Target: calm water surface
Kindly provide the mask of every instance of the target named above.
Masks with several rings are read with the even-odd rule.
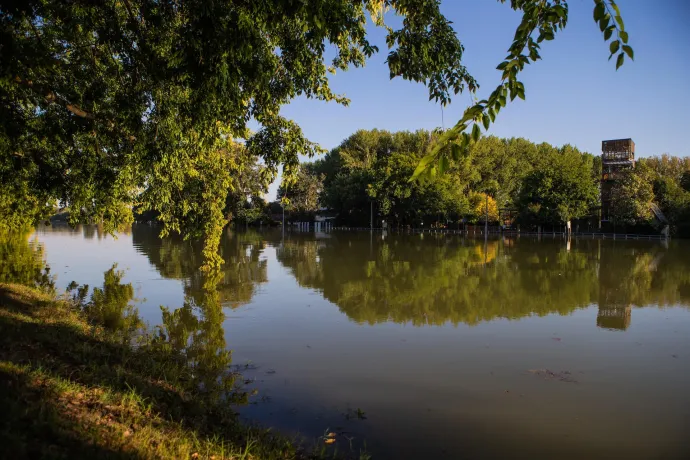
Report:
[[[416,235],[353,233],[226,232],[222,245],[224,264],[221,279],[211,287],[198,270],[202,257],[198,245],[177,239],[159,239],[155,228],[136,225],[130,233],[107,238],[94,229],[42,228],[35,233],[59,288],[73,280],[97,287],[114,261],[126,274],[124,281],[133,283],[139,315],[154,327],[162,322],[161,304],[198,347],[231,349],[233,364],[240,367],[249,387],[259,391],[239,410],[247,418],[313,439],[329,431],[337,432],[340,450],[364,446],[377,458],[690,458],[690,242],[617,241],[508,238],[486,242],[452,235]]]

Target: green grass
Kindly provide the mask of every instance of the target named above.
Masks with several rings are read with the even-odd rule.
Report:
[[[93,458],[142,459],[153,458],[196,459],[295,459],[330,458],[336,455],[336,448],[317,443],[318,448],[304,449],[293,439],[262,428],[239,422],[229,404],[217,398],[208,398],[198,387],[184,358],[169,347],[156,346],[156,341],[144,338],[135,346],[118,334],[88,321],[83,311],[72,302],[60,300],[34,289],[14,284],[0,284],[0,454],[0,458]]]

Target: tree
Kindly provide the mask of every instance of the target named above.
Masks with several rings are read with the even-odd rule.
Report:
[[[0,230],[0,283],[16,283],[38,288],[51,293],[54,291],[54,277],[50,272],[50,268],[45,261],[44,247],[36,240],[30,240],[30,235],[28,231],[9,232]]]
[[[224,212],[225,217],[228,222],[234,221],[245,223],[250,223],[260,219],[264,213],[265,203],[262,196],[268,189],[262,177],[265,173],[265,168],[258,163],[258,156],[251,153],[242,144],[236,143],[226,153],[236,165],[240,165],[235,174],[232,175],[229,187],[226,194]]]
[[[685,191],[690,192],[690,168],[682,173],[680,181],[680,185]]]
[[[362,65],[378,49],[367,40],[366,17],[369,13],[377,26],[386,27],[390,76],[426,84],[431,98],[444,104],[462,90],[476,91],[477,83],[462,64],[463,47],[449,21],[440,13],[439,2],[424,0],[311,0],[304,2],[263,1],[127,0],[106,3],[77,1],[29,0],[4,2],[0,8],[0,36],[3,48],[0,60],[0,219],[3,226],[17,228],[47,217],[57,202],[71,207],[70,222],[101,221],[109,232],[132,221],[132,206],[157,211],[164,233],[179,232],[188,237],[204,236],[208,268],[222,262],[217,252],[223,225],[226,194],[243,163],[227,154],[236,140],[244,140],[248,150],[263,159],[265,184],[273,178],[281,164],[287,177],[297,172],[298,155],[312,155],[321,149],[305,138],[297,124],[280,116],[280,107],[299,95],[347,105],[348,99],[331,91],[327,73]],[[444,135],[444,142],[470,138],[464,131],[473,121],[473,137],[479,136],[479,122],[488,127],[508,97],[524,97],[524,86],[516,78],[526,63],[539,59],[539,42],[550,39],[567,23],[568,9],[565,0],[513,0],[509,5],[524,15],[506,60],[499,65],[504,79],[490,97],[469,109],[458,124]],[[618,50],[617,67],[632,53],[619,11],[613,0],[595,0],[594,14],[614,55]],[[403,17],[400,29],[384,25],[384,12],[390,8]],[[261,128],[254,134],[248,130],[249,120],[255,120]],[[329,64],[325,58],[327,51],[334,56]]]
[[[540,223],[559,224],[578,218],[586,216],[592,207],[596,205],[598,197],[598,189],[592,173],[593,169],[593,159],[591,155],[581,153],[576,149],[569,146],[565,146],[558,150],[553,148],[548,149],[543,147],[544,153],[539,164],[525,177],[521,186],[518,202],[518,207],[523,221]]]
[[[471,210],[471,218],[473,222],[487,223],[487,210],[488,212],[488,222],[495,222],[499,220],[498,206],[496,200],[488,194],[472,192],[469,199]]]
[[[668,178],[676,182],[682,181],[683,174],[690,170],[690,157],[677,157],[665,153],[660,156],[655,156],[644,158],[640,158],[635,167],[646,168],[653,177],[659,177]]]
[[[614,183],[611,192],[611,214],[615,222],[627,225],[634,225],[649,222],[652,218],[651,206],[654,198],[654,194],[652,184],[645,180],[635,170],[625,171],[620,180]]]
[[[313,214],[318,211],[320,204],[320,194],[323,187],[323,178],[316,170],[313,164],[309,163],[302,163],[299,166],[296,176],[293,180],[285,180],[278,189],[277,196],[277,200],[283,200],[286,209],[299,215]]]
[[[379,130],[364,131],[360,130],[349,137],[314,165],[323,175],[322,203],[339,214],[339,219],[344,223],[363,226],[369,224],[371,207],[375,207],[377,215],[394,225],[419,225],[422,221],[443,219],[454,220],[469,210],[465,192],[466,184],[458,166],[446,175],[410,183],[409,179],[419,160],[437,135],[424,130],[391,133]]]

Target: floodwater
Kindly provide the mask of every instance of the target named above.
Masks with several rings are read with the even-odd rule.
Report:
[[[221,356],[224,349],[232,350],[232,368],[241,371],[246,388],[258,392],[237,410],[246,418],[317,442],[324,433],[335,432],[339,451],[357,453],[363,447],[377,459],[546,458],[690,459],[690,241],[633,241],[519,237],[483,240],[456,235],[335,232],[226,232],[221,246],[225,261],[220,278],[208,281],[198,269],[202,261],[199,245],[172,238],[160,240],[154,227],[138,226],[114,240],[95,229],[43,228],[34,233],[59,288],[73,281],[99,287],[107,270],[116,262],[134,288],[139,315],[152,327],[166,321],[167,331],[184,329],[198,356]]]

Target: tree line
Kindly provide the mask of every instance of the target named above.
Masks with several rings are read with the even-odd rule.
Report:
[[[484,223],[487,217],[491,224],[506,223],[531,228],[538,226],[559,226],[576,219],[590,219],[582,222],[593,230],[599,225],[601,158],[568,145],[556,147],[547,143],[538,144],[522,138],[503,139],[493,136],[481,138],[464,151],[456,152],[456,159],[443,170],[410,182],[411,177],[420,161],[443,134],[439,131],[392,132],[376,130],[359,130],[322,158],[299,166],[297,183],[280,187],[277,197],[293,217],[304,219],[325,209],[333,215],[339,225],[367,227],[373,210],[377,228],[385,220],[387,225],[396,227],[455,226],[461,223]],[[625,172],[613,186],[612,195],[613,206],[612,219],[620,229],[660,229],[651,211],[651,204],[656,202],[668,219],[674,232],[686,235],[690,224],[690,159],[666,155],[640,159],[634,169]],[[280,209],[280,203],[273,203],[273,209]]]

